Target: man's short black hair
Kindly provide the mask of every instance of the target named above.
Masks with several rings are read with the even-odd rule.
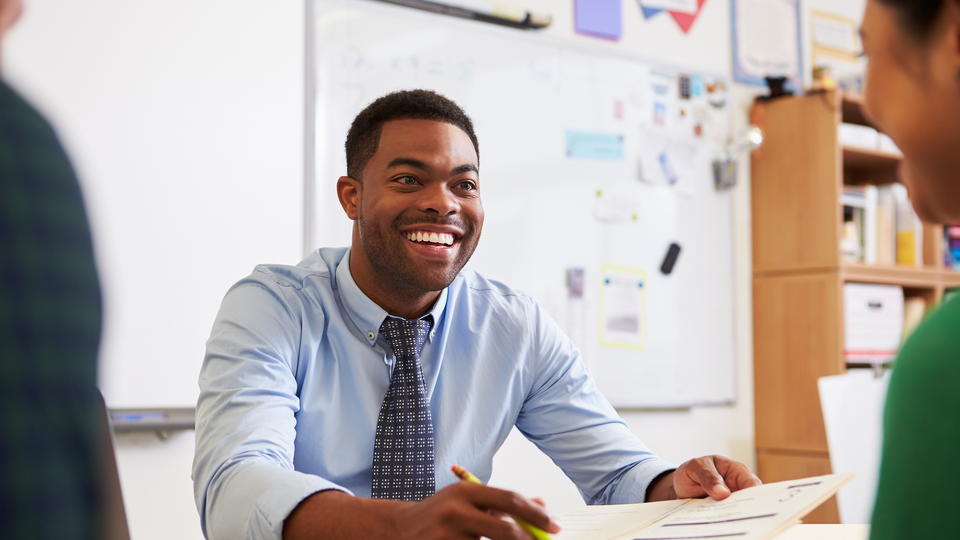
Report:
[[[896,11],[899,24],[910,35],[921,42],[925,42],[932,32],[938,17],[941,13],[947,0],[877,0],[881,3],[890,6]]]
[[[453,101],[433,91],[420,89],[393,92],[377,99],[360,112],[353,121],[347,136],[345,144],[348,177],[359,179],[363,169],[378,147],[382,126],[386,121],[405,119],[419,119],[441,121],[457,126],[469,136],[479,157],[479,146],[472,122],[463,110]]]

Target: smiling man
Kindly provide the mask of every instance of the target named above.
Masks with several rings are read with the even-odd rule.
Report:
[[[718,498],[760,482],[745,465],[717,456],[693,459],[676,468],[653,455],[627,428],[587,375],[576,349],[529,296],[463,268],[478,245],[484,218],[480,197],[479,146],[471,121],[455,103],[431,91],[416,90],[393,93],[376,100],[356,117],[346,138],[347,174],[336,182],[339,201],[354,224],[350,248],[319,249],[296,266],[261,266],[227,293],[212,332],[200,378],[194,475],[195,495],[205,534],[211,538],[527,538],[527,533],[503,515],[515,516],[551,532],[559,531],[540,504],[508,491],[457,480],[449,467],[458,463],[485,480],[490,476],[493,456],[514,425],[560,466],[590,504],[611,504],[707,495]]]

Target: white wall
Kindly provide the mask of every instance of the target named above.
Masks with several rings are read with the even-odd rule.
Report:
[[[171,276],[180,269],[224,263],[247,269],[259,261],[296,262],[301,252],[300,184],[302,177],[303,119],[303,5],[301,1],[211,0],[140,0],[27,0],[28,12],[5,46],[5,75],[33,99],[55,123],[75,161],[89,202],[108,308],[101,384],[122,395],[132,377],[156,380],[155,388],[164,390],[164,371],[124,369],[126,358],[111,344],[117,335],[140,330],[135,316],[125,317],[110,300],[120,294],[141,294],[146,305],[178,284],[138,283],[138,264],[167,265]],[[746,158],[735,194],[737,401],[734,405],[671,411],[624,411],[626,422],[656,451],[672,461],[717,452],[753,464],[753,421],[749,188]],[[193,433],[179,433],[164,441],[150,435],[120,436],[118,458],[129,520],[135,539],[200,538],[189,478]],[[177,246],[157,245],[153,261],[125,261],[119,230],[150,215],[155,205],[181,206],[186,217],[229,204],[236,191],[263,193],[263,202],[284,208],[287,221],[263,225],[251,209],[224,210],[224,228],[208,240],[220,258],[212,258],[203,241],[189,260],[167,260],[164,252]],[[666,14],[644,22],[633,0],[624,0],[624,38],[621,45],[657,60],[713,73],[730,73],[729,0],[710,0],[689,36],[683,36]],[[573,486],[526,441],[514,434],[496,460],[492,483],[546,498],[554,511],[581,504]],[[513,0],[514,4],[557,15],[549,32],[574,38],[569,3],[552,0]],[[147,230],[151,237],[190,240],[190,222],[166,219]],[[807,6],[858,18],[865,0],[807,0]],[[198,366],[209,324],[191,330],[183,354],[195,354]],[[259,238],[272,249],[250,249],[244,238]],[[739,88],[736,95],[745,113],[751,90]],[[188,309],[215,310],[215,306],[182,299]],[[196,395],[183,391],[170,402],[192,401]],[[209,283],[218,299],[225,291],[226,283]],[[169,184],[172,190],[151,190],[151,186]],[[202,191],[202,205],[190,195]],[[164,347],[162,340],[147,347]]]
[[[238,0],[26,0],[26,13],[4,46],[4,75],[45,112],[58,129],[78,171],[89,208],[105,302],[105,320],[100,363],[100,385],[112,406],[185,405],[196,402],[196,377],[214,315],[228,286],[261,262],[298,261],[302,248],[303,64],[303,5],[300,1]],[[161,442],[153,434],[118,437],[118,464],[132,533],[135,539],[200,538],[189,475],[194,433],[186,431]]]

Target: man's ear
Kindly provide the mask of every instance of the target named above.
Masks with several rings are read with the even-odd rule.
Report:
[[[359,180],[348,176],[340,176],[337,182],[337,192],[339,200],[345,212],[350,219],[355,221],[358,217],[358,209],[360,201],[362,186]]]

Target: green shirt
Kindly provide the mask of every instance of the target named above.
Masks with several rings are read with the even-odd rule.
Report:
[[[96,539],[99,494],[97,476],[99,406],[96,392],[97,358],[101,320],[100,294],[89,228],[77,178],[51,126],[10,87],[0,81],[0,539]]]
[[[871,540],[894,539],[960,539],[960,466],[957,459],[960,454],[960,298],[954,297],[929,316],[908,339],[902,348],[891,375],[884,416],[884,437],[877,498],[872,519]]]

